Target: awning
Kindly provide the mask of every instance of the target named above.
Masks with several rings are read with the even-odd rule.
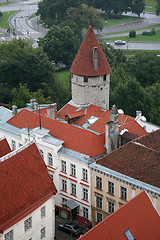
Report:
[[[79,204],[72,200],[68,200],[63,203],[61,204],[64,205],[71,209],[71,210],[76,208],[79,207]]]

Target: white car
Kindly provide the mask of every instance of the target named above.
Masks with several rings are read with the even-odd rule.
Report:
[[[126,42],[121,40],[117,40],[116,39],[115,44],[119,45],[117,44],[121,45],[125,45],[126,43]]]

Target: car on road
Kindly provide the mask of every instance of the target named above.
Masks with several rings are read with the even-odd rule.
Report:
[[[117,40],[116,39],[115,44],[120,45],[125,45],[126,43],[126,42],[121,40]]]
[[[70,234],[70,235],[74,236],[78,236],[82,234],[82,230],[77,224],[71,223],[62,223],[64,224],[59,224],[58,227],[58,229]]]

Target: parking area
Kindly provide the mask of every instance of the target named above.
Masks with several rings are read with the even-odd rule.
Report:
[[[66,220],[58,217],[56,217],[56,234],[55,239],[60,240],[64,239],[67,240],[75,240],[79,238],[80,237],[76,237],[69,235],[69,234],[58,229],[58,225],[61,223],[63,223],[70,222]],[[83,234],[87,232],[87,229],[86,228],[82,228],[82,230]]]

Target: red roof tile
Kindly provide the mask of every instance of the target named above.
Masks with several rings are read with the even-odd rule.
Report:
[[[74,60],[70,69],[71,72],[78,75],[87,76],[97,76],[109,74],[111,71],[110,67],[107,60],[99,43],[93,30],[91,26],[90,26],[84,39]],[[97,47],[98,49],[98,69],[95,69],[93,63],[93,48],[94,48]]]
[[[135,142],[141,138],[138,138],[126,144],[107,155],[98,160],[96,163],[103,166],[131,177],[133,178],[149,184],[160,188],[160,150],[159,152],[151,149]]]
[[[10,146],[9,145],[6,139],[5,138],[1,138],[0,141],[0,158],[5,155],[11,152]]]
[[[98,135],[92,132],[60,121],[41,116],[41,126],[46,129],[50,130],[50,134],[56,138],[63,140],[64,142],[63,146],[69,149],[94,157],[103,153],[106,151],[104,147],[105,136],[104,134],[100,134]],[[35,113],[25,109],[24,109],[18,113],[8,121],[8,123],[16,127],[21,128],[28,127],[31,129],[36,128],[34,127],[39,127],[39,115]]]
[[[95,240],[99,239],[118,240],[116,239],[126,240],[127,238],[124,233],[128,228],[135,239],[156,240],[160,239],[160,218],[158,214],[154,208],[147,194],[143,191],[120,208],[102,221],[89,231],[78,239],[85,240]]]
[[[0,159],[0,187],[1,191],[0,200],[0,231],[4,230],[16,223],[18,219],[22,219],[27,211],[33,207],[35,208],[42,204],[42,200],[44,202],[51,197],[56,194],[56,189],[54,184],[48,173],[46,166],[37,148],[35,143],[30,143],[23,147],[17,151],[12,152],[6,156],[6,160],[2,161],[3,158]]]

